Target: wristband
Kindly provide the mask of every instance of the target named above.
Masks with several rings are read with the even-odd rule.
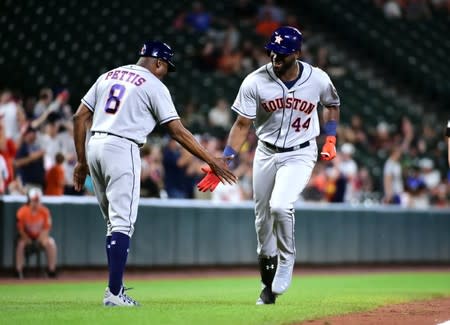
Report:
[[[226,163],[229,168],[234,168],[235,166],[235,162],[233,161],[237,154],[237,152],[230,146],[228,145],[224,148],[223,155],[226,158],[232,158],[227,160],[226,159]]]
[[[227,157],[236,158],[234,157],[238,154],[237,153],[231,146],[227,145],[224,150],[223,152],[223,156],[226,157]]]
[[[326,136],[327,135],[337,136],[336,135],[337,125],[337,121],[333,120],[329,120],[331,121],[327,121],[324,126]]]
[[[450,121],[449,119],[447,126],[446,132],[446,136],[450,137]]]

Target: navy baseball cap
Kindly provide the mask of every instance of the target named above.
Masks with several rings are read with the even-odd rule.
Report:
[[[140,57],[150,57],[159,58],[167,62],[169,66],[167,71],[171,72],[176,70],[175,64],[171,61],[174,54],[170,46],[163,42],[156,40],[151,40],[153,41],[148,41],[144,43],[139,53]]]

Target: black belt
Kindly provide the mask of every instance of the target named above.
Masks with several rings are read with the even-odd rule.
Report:
[[[134,143],[140,148],[145,144],[139,143],[138,142],[130,138],[125,137],[115,134],[108,132],[96,131],[92,131],[91,133],[92,135],[97,134],[102,135],[100,134],[104,134],[117,137],[124,139],[125,139]]]
[[[311,142],[307,141],[305,142],[295,146],[286,148],[282,148],[261,140],[261,141],[265,146],[274,151],[283,153],[284,152],[289,152],[301,149],[309,146]]]

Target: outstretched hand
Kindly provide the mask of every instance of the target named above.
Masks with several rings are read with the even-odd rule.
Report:
[[[197,184],[197,188],[202,192],[205,192],[209,190],[213,192],[217,186],[219,184],[220,180],[211,170],[209,166],[205,166],[200,169],[206,174],[201,181]]]
[[[204,166],[200,169],[207,174],[204,177],[197,185],[197,187],[200,191],[205,192],[209,190],[214,191],[217,186],[219,182],[225,183],[232,184],[236,183],[237,177],[229,170],[227,166],[226,161],[233,158],[227,157],[222,157],[209,164],[208,166]]]

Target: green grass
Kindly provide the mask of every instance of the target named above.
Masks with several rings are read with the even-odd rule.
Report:
[[[390,274],[347,275],[331,276],[303,276],[294,278],[292,286],[286,294],[278,298],[276,305],[254,306],[259,292],[259,283],[256,277],[205,279],[145,281],[128,281],[127,285],[136,288],[129,293],[144,306],[138,308],[106,308],[101,305],[102,297],[105,286],[104,282],[55,283],[45,284],[24,284],[0,285],[0,320],[4,324],[134,324],[285,324],[332,315],[368,310],[387,304],[446,296],[450,296],[450,273],[396,273]]]

